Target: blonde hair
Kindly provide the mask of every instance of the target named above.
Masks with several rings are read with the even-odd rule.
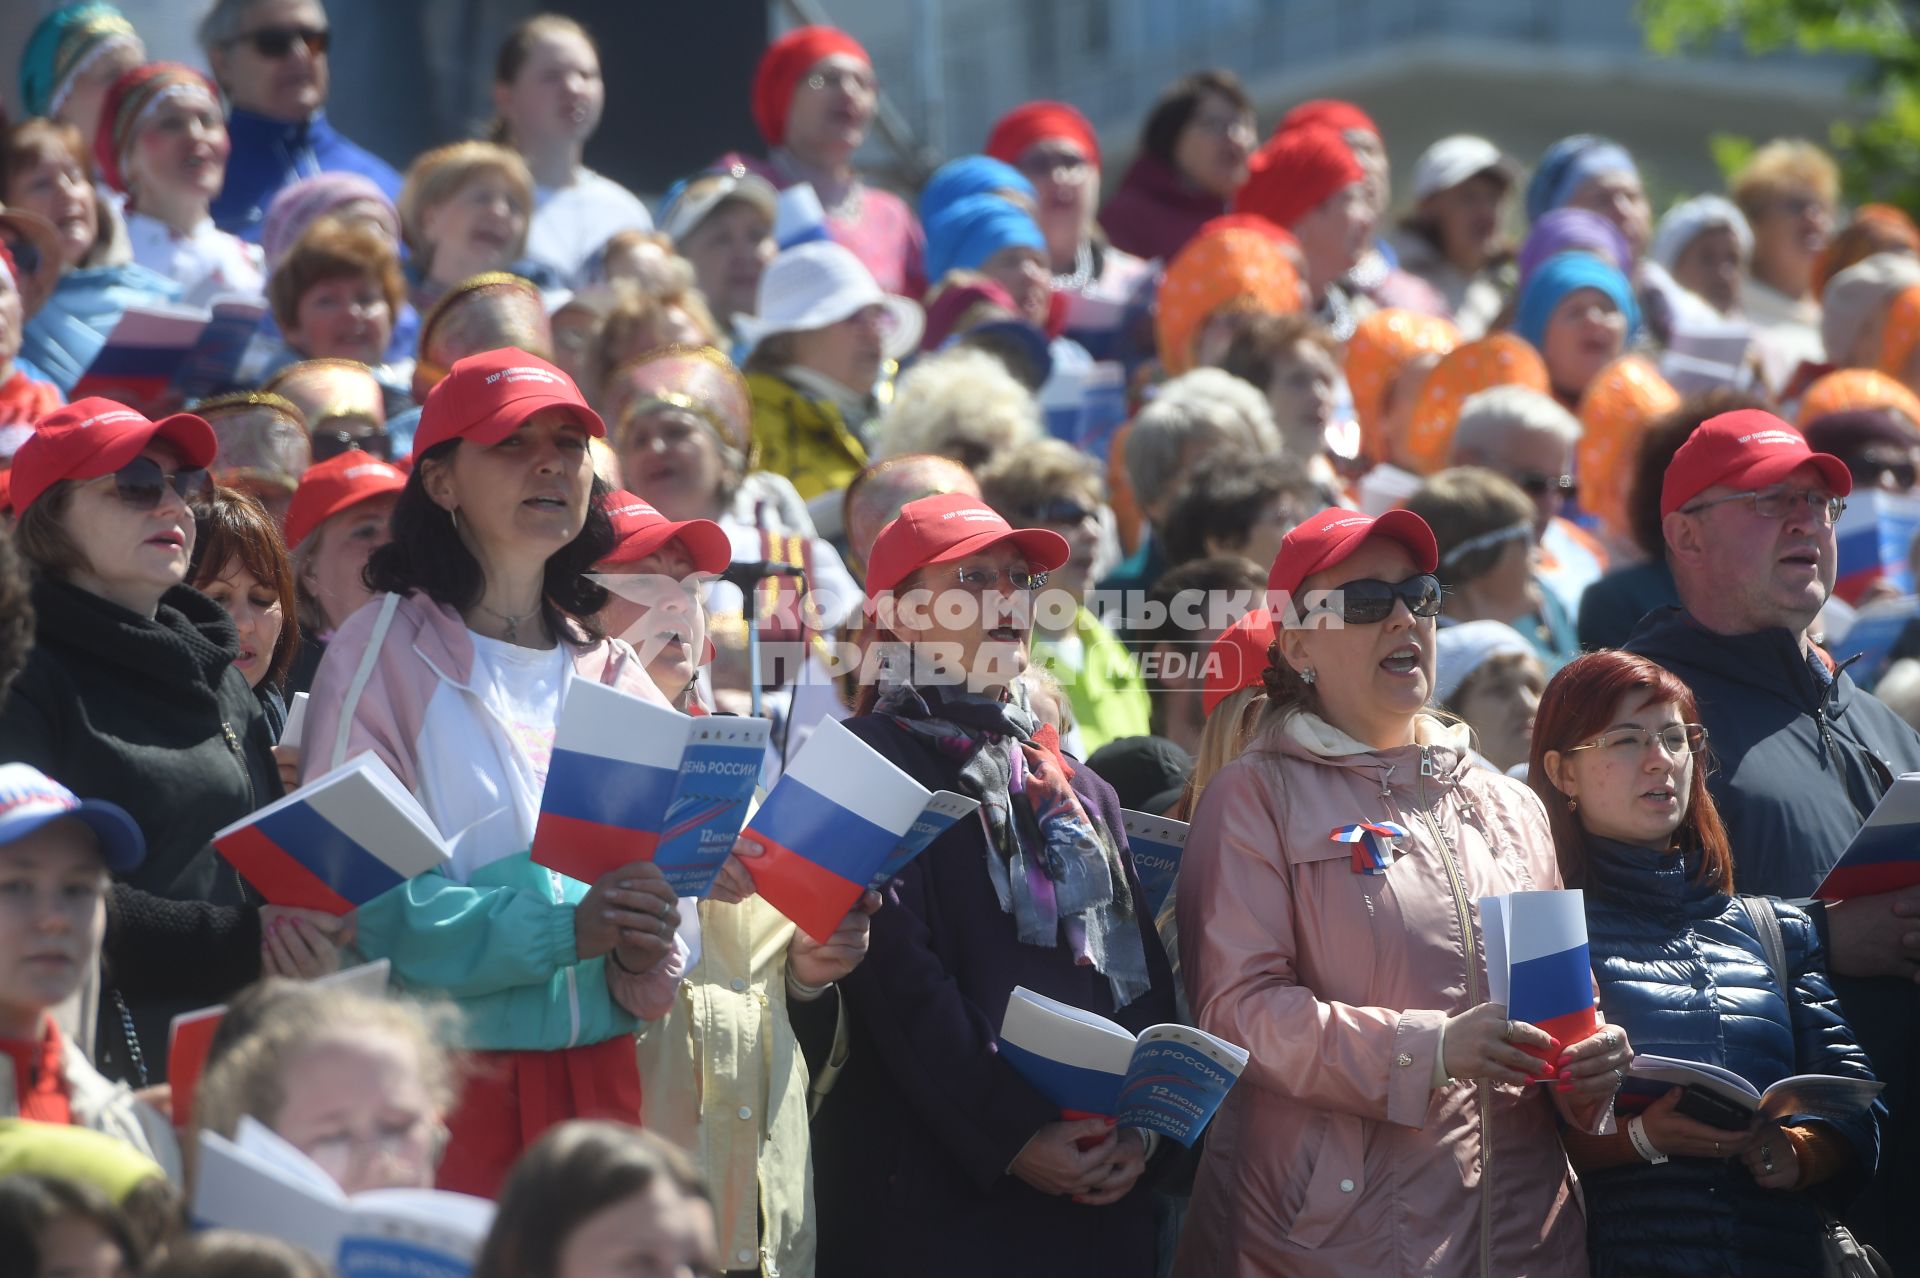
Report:
[[[1178,809],[1183,820],[1190,820],[1205,788],[1220,771],[1244,753],[1257,731],[1268,700],[1263,684],[1254,684],[1236,690],[1223,698],[1206,718],[1194,755],[1194,767],[1182,795]]]
[[[364,1042],[371,1034],[386,1033],[414,1048],[423,1086],[440,1115],[450,1111],[457,1097],[459,1080],[456,1058],[443,1044],[455,1041],[458,1017],[449,1004],[428,1005],[336,987],[303,985],[276,992],[253,1012],[253,1023],[210,1062],[196,1094],[192,1125],[232,1138],[242,1116],[250,1116],[272,1128],[288,1098],[283,1087],[286,1068],[323,1041]]]
[[[1041,438],[1041,414],[1035,397],[994,356],[979,350],[956,348],[925,358],[908,370],[898,381],[892,403],[878,423],[876,455],[881,458],[913,453],[929,453],[949,457],[973,468],[998,455]]]
[[[517,152],[492,142],[468,140],[437,147],[418,156],[407,170],[397,205],[405,241],[423,271],[431,266],[432,247],[425,237],[423,222],[428,211],[450,200],[469,180],[491,171],[507,179],[525,216],[530,220],[534,209],[534,183],[528,167]],[[524,253],[524,232],[522,243],[514,247],[514,258]]]
[[[1836,203],[1839,196],[1839,172],[1833,159],[1812,141],[1797,139],[1775,139],[1757,149],[1731,179],[1730,188],[1734,200],[1750,222],[1757,221],[1766,211],[1768,204],[1783,194],[1796,189],[1810,188],[1828,205]]]
[[[627,280],[617,280],[608,285],[617,298],[597,328],[585,370],[591,384],[588,394],[596,399],[612,375],[621,367],[644,360],[671,347],[686,345],[679,336],[668,334],[635,350],[636,344],[653,329],[668,322],[670,309],[677,308],[703,333],[703,340],[693,345],[719,346],[723,340],[702,294],[690,284],[674,292],[663,294],[649,291]]]

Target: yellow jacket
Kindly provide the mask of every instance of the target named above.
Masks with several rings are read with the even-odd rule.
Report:
[[[782,378],[766,373],[753,373],[746,378],[752,399],[752,427],[759,468],[790,479],[802,499],[809,501],[822,493],[845,488],[869,461],[867,449],[835,404],[813,397]]]
[[[670,1013],[648,1024],[637,1045],[643,1088],[642,1125],[691,1152],[713,1194],[723,1268],[755,1270],[770,1278],[812,1278],[817,1238],[809,1140],[808,1071],[787,1013],[786,955],[795,927],[757,895],[735,906],[703,900],[699,905],[700,957],[682,981]]]

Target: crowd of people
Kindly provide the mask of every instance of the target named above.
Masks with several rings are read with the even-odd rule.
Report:
[[[663,1275],[1838,1275],[1920,1272],[1920,887],[1813,899],[1865,819],[1919,756],[1920,228],[1897,207],[1844,207],[1832,158],[1802,139],[1762,144],[1727,182],[1656,214],[1632,154],[1600,133],[1567,137],[1526,165],[1481,135],[1440,139],[1396,190],[1385,139],[1359,103],[1300,102],[1267,131],[1232,73],[1201,69],[1158,94],[1119,173],[1075,106],[1029,101],[909,192],[861,172],[881,86],[853,34],[813,25],[774,38],[753,75],[751,137],[649,204],[582,162],[603,115],[602,50],[574,19],[535,15],[499,48],[490,127],[393,167],[327,122],[329,21],[321,0],[212,0],[198,27],[203,66],[159,63],[109,2],[52,10],[26,44],[0,177],[0,1257],[26,1278],[316,1278],[331,1265],[274,1234],[187,1229],[200,1142],[264,1125],[347,1191],[437,1187],[498,1201],[479,1278]],[[766,788],[827,718],[922,786],[981,802],[821,939],[756,891],[758,842],[739,840],[708,895],[682,899],[646,855],[586,883],[532,860],[561,701],[581,678],[682,713],[767,718]],[[1246,1070],[1197,1146],[1052,1105],[998,1048],[1002,1015],[1019,986],[1137,1030],[1184,1021],[1247,1050]],[[344,914],[270,901],[212,845],[215,832],[369,752],[416,798],[452,856]],[[1583,890],[1596,1026],[1567,1043],[1494,1000],[1482,897],[1560,887]],[[1715,1125],[1677,1089],[1638,1096],[1629,1070],[1646,1053],[1730,1069],[1758,1089],[1804,1073],[1885,1084],[1873,1106]],[[113,381],[128,317],[250,304],[259,317],[221,383],[189,401],[173,373]],[[1191,823],[1174,887],[1156,905],[1129,853],[1128,812]],[[222,1003],[226,1015],[189,1088],[169,1055],[176,1017]],[[1339,835],[1357,822],[1394,832],[1372,863]],[[387,993],[321,979],[384,960]]]

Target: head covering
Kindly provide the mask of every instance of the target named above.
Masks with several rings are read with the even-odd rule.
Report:
[[[1513,331],[1539,348],[1543,347],[1547,327],[1555,310],[1568,295],[1583,289],[1595,289],[1606,295],[1626,319],[1626,338],[1630,343],[1639,330],[1640,312],[1627,278],[1611,265],[1588,253],[1569,252],[1560,254],[1543,263],[1527,282],[1519,297]]]
[[[843,320],[870,305],[881,305],[889,312],[892,324],[884,340],[886,356],[897,360],[917,348],[924,324],[924,315],[917,302],[883,292],[864,264],[850,250],[831,240],[799,244],[779,253],[762,273],[757,292],[757,315],[736,315],[734,328],[749,351],[763,339],[780,333],[811,331]]]
[[[1920,255],[1920,229],[1905,211],[1892,204],[1865,204],[1856,209],[1850,222],[1838,231],[1817,254],[1812,268],[1810,283],[1816,297],[1822,294],[1833,276],[1876,252],[1904,251],[1909,255]],[[1885,242],[1890,239],[1896,242],[1893,246]]]
[[[1651,257],[1670,272],[1696,236],[1709,229],[1720,228],[1731,230],[1736,238],[1742,263],[1751,260],[1754,244],[1753,234],[1747,219],[1736,205],[1724,197],[1706,193],[1676,204],[1661,218],[1655,230],[1650,250]]]
[[[1624,274],[1632,268],[1632,251],[1624,235],[1613,222],[1590,210],[1565,208],[1553,210],[1534,223],[1516,258],[1517,286],[1523,288],[1534,272],[1547,260],[1566,252],[1582,251],[1594,254],[1611,263]]]
[[[1886,407],[1840,411],[1822,416],[1806,424],[1804,430],[1809,447],[1820,453],[1827,453],[1846,459],[1876,446],[1886,446],[1910,452],[1920,446],[1920,428],[1898,411]]]
[[[1260,313],[1287,314],[1301,309],[1298,273],[1281,240],[1264,231],[1235,225],[1210,230],[1206,227],[1175,254],[1167,266],[1155,302],[1155,332],[1160,361],[1170,375],[1177,376],[1193,369],[1195,342],[1209,318],[1232,303]]]
[[[1903,288],[1887,307],[1878,369],[1890,377],[1903,378],[1915,348],[1920,345],[1920,283]]]
[[[1575,469],[1580,481],[1580,505],[1599,519],[1609,532],[1626,542],[1632,539],[1627,505],[1641,439],[1651,422],[1680,406],[1681,397],[1645,356],[1629,353],[1607,365],[1582,393],[1577,413],[1583,429],[1576,451]]]
[[[1411,416],[1404,446],[1406,458],[1420,474],[1432,473],[1445,465],[1461,407],[1473,395],[1498,385],[1518,385],[1550,394],[1550,385],[1543,360],[1530,344],[1510,333],[1497,333],[1457,347],[1441,358],[1423,382]]]
[[[972,272],[958,272],[930,291],[926,306],[926,322],[922,342],[922,350],[937,350],[951,338],[971,327],[967,318],[984,311],[997,322],[1017,315],[1016,305],[1007,290],[996,281]]]
[[[1030,208],[1037,197],[1036,190],[1027,178],[1005,161],[985,155],[969,155],[952,160],[935,171],[922,188],[918,202],[919,215],[923,226],[932,223],[954,205],[972,196],[1015,193],[1027,200]]]
[[[1383,136],[1372,118],[1356,105],[1348,101],[1333,99],[1315,99],[1300,103],[1288,111],[1276,128],[1276,133],[1314,127],[1330,128],[1337,132],[1362,131],[1378,137]]]
[[[288,509],[284,528],[288,551],[294,550],[331,517],[374,497],[401,492],[408,479],[398,468],[354,448],[314,465],[302,476]]]
[[[488,272],[464,280],[447,291],[422,317],[417,344],[419,359],[415,380],[416,398],[423,400],[433,381],[444,375],[445,367],[428,367],[447,364],[464,355],[511,346],[527,349],[550,343],[550,326],[545,304],[538,288],[525,278],[505,272]],[[421,368],[432,375],[422,387]]]
[[[1360,321],[1346,347],[1345,373],[1351,392],[1365,456],[1377,460],[1386,460],[1386,442],[1383,436],[1386,398],[1396,379],[1410,360],[1425,354],[1444,355],[1460,343],[1460,333],[1451,320],[1402,309],[1387,309],[1374,312]]]
[[[151,1157],[141,1152],[121,1137],[83,1127],[19,1118],[0,1119],[0,1181],[15,1174],[32,1174],[90,1186],[115,1205],[122,1205],[132,1190],[149,1181],[165,1181],[167,1172]]]
[[[1028,149],[1041,142],[1057,138],[1075,143],[1097,170],[1101,159],[1097,136],[1091,124],[1079,110],[1064,101],[1038,100],[1017,107],[1001,116],[991,129],[984,148],[985,154],[1014,165]]]
[[[1031,213],[995,195],[975,195],[956,202],[926,225],[925,267],[929,280],[942,281],[950,270],[976,270],[995,254],[1012,246],[1045,252],[1045,239]]]
[[[604,425],[566,373],[544,360],[519,349],[509,348],[472,355],[458,360],[427,397],[415,434],[412,457],[416,463],[431,449],[451,439],[469,440],[481,447],[491,447],[507,437],[537,412],[550,408],[562,409],[591,437],[604,437]]]
[[[33,432],[13,456],[11,490],[14,510],[23,511],[51,485],[61,480],[86,480],[111,474],[132,461],[156,440],[174,446],[187,466],[210,467],[219,448],[214,432],[204,419],[189,413],[176,414],[154,422],[127,406],[102,397],[87,397],[75,401],[40,419]]]
[[[122,875],[138,867],[145,857],[146,846],[142,832],[125,810],[105,800],[81,800],[63,785],[26,763],[0,763],[0,848],[7,847],[52,822],[70,817],[84,823],[96,837],[107,870]]]
[[[1468,134],[1456,134],[1435,142],[1417,159],[1412,172],[1412,198],[1416,205],[1429,196],[1454,188],[1482,173],[1493,173],[1509,189],[1517,177],[1518,164],[1486,138]]]
[[[675,183],[667,192],[661,203],[658,219],[658,228],[678,243],[693,232],[717,209],[730,200],[738,200],[757,208],[772,224],[778,215],[778,194],[771,182],[747,168],[741,161],[721,167],[712,168]]]
[[[1014,529],[979,498],[957,492],[917,499],[904,505],[899,515],[880,531],[869,554],[865,585],[868,597],[875,598],[894,589],[917,569],[930,565],[952,562],[1011,542],[1037,571],[1052,571],[1069,559],[1070,547],[1061,535],[1046,529]]]
[[[780,146],[784,141],[787,119],[797,87],[812,67],[827,57],[845,53],[871,65],[871,59],[864,48],[846,32],[827,26],[807,26],[788,32],[768,46],[757,67],[752,88],[751,109],[757,127],[769,146]]]
[[[300,179],[280,189],[269,204],[262,223],[260,243],[270,270],[286,255],[307,228],[322,217],[346,205],[359,201],[375,206],[382,228],[397,245],[401,239],[400,219],[392,198],[368,177],[348,171],[331,171]]]
[[[1684,506],[1708,488],[1723,485],[1738,489],[1759,489],[1778,482],[1803,465],[1813,463],[1834,494],[1845,497],[1853,488],[1849,468],[1837,457],[1812,451],[1801,433],[1785,421],[1761,409],[1743,409],[1716,415],[1700,425],[1678,449],[1664,476],[1661,497],[1662,518]]]
[[[1275,638],[1273,614],[1263,608],[1252,611],[1231,624],[1210,646],[1204,668],[1203,713],[1209,717],[1223,699],[1244,688],[1260,686],[1269,660],[1269,650]]]
[[[1155,736],[1135,736],[1113,740],[1089,755],[1086,765],[1112,787],[1123,808],[1155,815],[1165,811],[1178,801],[1194,768],[1194,760],[1184,748],[1167,738]]]
[[[0,227],[5,227],[20,246],[10,253],[16,288],[20,291],[26,318],[31,319],[51,296],[63,268],[59,234],[52,224],[39,214],[20,208],[0,209]]]
[[[1821,296],[1821,332],[1828,362],[1837,364],[1849,358],[1853,346],[1896,295],[1920,282],[1920,261],[1904,253],[1888,252],[1873,255],[1832,277]]]
[[[1409,552],[1418,571],[1431,574],[1438,565],[1438,546],[1431,528],[1419,515],[1404,509],[1393,509],[1375,519],[1347,508],[1331,507],[1314,515],[1287,533],[1270,571],[1267,588],[1269,608],[1288,608],[1306,578],[1333,568],[1355,553],[1369,537],[1380,536],[1395,541]]]
[[[631,564],[646,558],[677,538],[685,548],[697,572],[712,574],[723,572],[731,563],[732,553],[729,535],[715,522],[703,519],[672,522],[648,502],[629,492],[618,489],[607,496],[603,505],[612,523],[616,540],[613,550],[601,559],[601,566]]]
[[[1278,132],[1249,159],[1248,176],[1235,193],[1231,203],[1233,211],[1261,214],[1282,228],[1292,228],[1302,217],[1342,190],[1363,180],[1366,174],[1341,134],[1331,128],[1314,126]]]
[[[979,498],[979,484],[971,471],[959,461],[933,454],[904,454],[878,460],[865,468],[849,483],[842,500],[842,521],[850,554],[849,566],[864,569],[865,559],[878,535],[909,502],[928,496],[959,493]]]
[[[665,408],[681,409],[695,415],[713,430],[722,444],[746,459],[752,454],[751,397],[744,378],[730,360],[716,348],[674,345],[625,362],[611,376],[604,396],[618,426],[641,414]]]
[[[1800,402],[1797,421],[1803,429],[1818,419],[1834,414],[1867,410],[1890,409],[1903,415],[1920,427],[1920,397],[1897,379],[1876,369],[1841,369],[1820,377],[1808,387]]]
[[[178,63],[153,62],[132,68],[116,79],[106,93],[93,141],[95,159],[104,180],[116,191],[127,191],[128,185],[123,165],[139,131],[163,102],[182,96],[203,95],[219,114],[220,96],[211,82],[198,70]]]
[[[311,462],[311,443],[301,409],[283,396],[270,392],[239,391],[197,401],[193,410],[205,419],[213,430],[220,447],[211,468],[216,482],[232,487],[249,482],[273,485],[293,494]]]
[[[1599,135],[1579,134],[1556,141],[1544,153],[1526,189],[1525,210],[1530,222],[1537,222],[1549,212],[1562,206],[1589,180],[1612,173],[1626,173],[1638,178],[1637,167],[1626,149],[1616,142]]]
[[[57,117],[77,77],[108,51],[115,48],[145,49],[132,23],[112,4],[97,0],[90,3],[68,4],[45,15],[34,28],[23,51],[19,70],[21,98],[28,116]]]
[[[1467,680],[1493,658],[1512,655],[1534,656],[1536,649],[1508,623],[1492,620],[1478,620],[1439,628],[1435,637],[1436,674],[1431,699],[1436,704],[1448,703]]]

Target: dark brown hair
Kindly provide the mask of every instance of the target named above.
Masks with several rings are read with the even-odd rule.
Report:
[[[1637,691],[1655,702],[1676,702],[1683,722],[1697,722],[1699,713],[1695,696],[1682,680],[1656,663],[1618,649],[1578,656],[1549,681],[1538,707],[1527,780],[1546,808],[1565,887],[1580,888],[1586,880],[1586,834],[1568,800],[1549,780],[1544,762],[1547,752],[1565,752],[1605,732],[1622,698]],[[1676,835],[1682,848],[1702,852],[1699,878],[1730,894],[1734,891],[1732,858],[1728,838],[1705,781],[1710,755],[1695,756],[1686,815]]]
[[[234,560],[277,595],[283,619],[264,681],[276,688],[283,688],[285,676],[294,661],[299,645],[299,618],[294,576],[281,532],[255,497],[240,490],[218,487],[205,505],[195,509],[196,543],[188,579],[193,588],[203,590]]]
[[[1318,345],[1339,363],[1339,347],[1330,333],[1310,314],[1296,313],[1281,315],[1263,314],[1250,318],[1235,330],[1222,361],[1223,370],[1251,384],[1264,394],[1272,381],[1276,366],[1302,344]]]
[[[76,127],[68,122],[32,116],[6,130],[4,150],[0,152],[0,205],[18,204],[12,185],[15,174],[25,167],[38,162],[50,152],[63,152],[85,173],[92,173],[92,159],[88,142]],[[95,200],[97,225],[96,239],[84,261],[91,262],[94,255],[110,237],[110,222],[96,191],[91,197]]]
[[[1285,455],[1263,457],[1235,448],[1226,448],[1202,458],[1187,474],[1168,512],[1164,536],[1169,561],[1177,565],[1207,556],[1209,539],[1223,543],[1233,552],[1245,546],[1267,507],[1279,498],[1291,498],[1302,521],[1327,504],[1301,461]]]
[[[64,579],[88,566],[85,556],[64,528],[64,519],[77,484],[71,480],[58,480],[50,485],[25,508],[17,512],[13,533],[18,549],[36,572],[53,578]]]
[[[4,525],[0,523],[0,705],[4,705],[11,682],[24,666],[32,647],[36,622],[31,603],[27,569]]]
[[[497,53],[493,79],[494,85],[507,86],[517,80],[536,45],[544,38],[555,35],[573,35],[583,40],[599,59],[599,49],[589,32],[573,18],[558,13],[538,13],[520,22],[508,35]],[[509,127],[504,119],[496,116],[485,131],[487,140],[502,145],[513,145]]]
[[[228,1229],[214,1229],[185,1238],[167,1249],[163,1258],[141,1271],[143,1278],[326,1278],[331,1270],[310,1252],[278,1238]]]
[[[1172,166],[1178,140],[1209,93],[1228,99],[1238,111],[1251,115],[1254,111],[1253,103],[1233,72],[1223,69],[1208,69],[1183,76],[1167,86],[1151,106],[1142,128],[1140,150]]]
[[[313,286],[339,279],[367,279],[379,286],[395,323],[407,297],[405,279],[395,250],[383,234],[365,223],[333,217],[322,217],[306,230],[287,253],[268,280],[267,293],[276,322],[284,333],[296,328],[299,302]]]
[[[1716,390],[1687,396],[1677,408],[1650,423],[1641,436],[1628,489],[1627,508],[1628,523],[1634,542],[1652,562],[1663,562],[1666,556],[1660,501],[1665,474],[1675,454],[1697,428],[1710,418],[1729,411],[1753,408],[1772,410],[1772,402],[1742,391]]]

